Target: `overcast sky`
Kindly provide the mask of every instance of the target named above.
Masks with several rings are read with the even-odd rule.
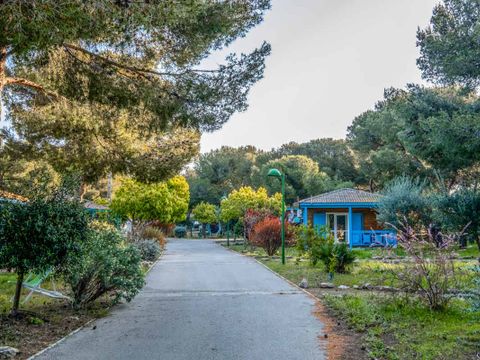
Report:
[[[264,22],[252,30],[245,38],[238,40],[224,51],[215,54],[203,64],[211,66],[222,61],[227,52],[249,52],[266,40],[272,45],[272,53],[266,62],[265,77],[252,88],[249,97],[249,107],[246,112],[235,114],[222,129],[202,136],[201,151],[206,152],[224,145],[234,146],[251,145],[267,150],[291,141],[302,142],[321,137],[344,138],[348,127],[355,116],[370,108],[382,98],[384,87],[402,87],[409,83],[422,81],[415,63],[418,53],[416,46],[416,29],[427,25],[434,5],[439,0],[273,0],[272,8],[266,15]]]

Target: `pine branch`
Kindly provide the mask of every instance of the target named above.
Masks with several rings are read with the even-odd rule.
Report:
[[[13,77],[7,77],[5,80],[5,85],[17,85],[29,88],[44,93],[48,98],[52,97],[57,98],[60,96],[59,95],[46,89],[45,88],[45,87],[37,83],[23,78]]]
[[[181,72],[176,73],[170,72],[159,72],[154,70],[136,67],[123,64],[108,58],[85,49],[79,46],[70,44],[64,44],[63,46],[67,49],[69,49],[81,52],[91,57],[99,59],[105,63],[111,65],[115,67],[120,68],[139,74],[149,74],[159,76],[182,76],[189,73],[217,73],[218,70],[191,69]]]

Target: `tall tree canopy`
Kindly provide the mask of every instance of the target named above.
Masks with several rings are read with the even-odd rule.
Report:
[[[275,215],[279,215],[281,211],[281,194],[277,193],[269,197],[266,188],[260,188],[256,190],[251,187],[246,186],[232,191],[226,198],[221,201],[220,218],[224,221],[238,220],[244,217],[245,213],[249,210],[267,210]]]
[[[30,1],[10,0],[0,2],[0,91],[14,135],[6,136],[7,144],[17,155],[36,151],[38,156],[45,154],[62,169],[68,164],[85,172],[85,181],[95,180],[106,172],[125,171],[137,176],[152,168],[142,180],[157,181],[169,176],[198,152],[198,136],[191,132],[178,135],[179,128],[186,128],[193,132],[217,130],[234,112],[245,110],[248,90],[263,74],[265,56],[271,51],[267,43],[247,55],[229,55],[224,64],[215,69],[199,69],[199,63],[212,51],[224,47],[259,23],[270,5],[268,0],[191,1],[185,2],[155,1],[116,1],[108,0]],[[172,163],[165,164],[160,154],[165,154]],[[187,150],[178,152],[184,145]]]
[[[480,86],[480,65],[478,60],[480,56],[480,2],[476,0],[445,0],[435,6],[429,26],[424,29],[419,29],[417,33],[417,44],[420,49],[421,55],[417,63],[425,79],[444,85],[458,84],[473,88]]]
[[[176,176],[166,181],[156,183],[146,184],[130,179],[124,180],[123,184],[115,193],[110,208],[117,214],[124,218],[130,218],[135,223],[139,221],[148,221],[157,220],[163,224],[171,224],[185,220],[188,208],[189,200],[189,187],[184,177],[180,176]]]
[[[372,191],[382,187],[393,178],[406,174],[417,176],[423,175],[425,169],[422,161],[408,151],[400,135],[406,128],[406,119],[397,112],[398,104],[407,102],[407,95],[405,91],[394,89],[387,89],[384,95],[384,100],[377,103],[374,110],[369,110],[356,117],[347,131],[347,139],[350,145],[357,155],[359,164],[359,170],[364,182],[369,184]]]
[[[291,204],[298,199],[302,199],[314,195],[331,190],[337,187],[351,186],[350,184],[342,183],[333,180],[325,173],[320,170],[318,164],[307,156],[299,155],[289,155],[267,162],[260,170],[259,175],[260,185],[264,184],[270,194],[281,192],[281,183],[278,179],[266,177],[268,170],[272,168],[277,168],[285,174],[285,198],[287,203]]]
[[[440,176],[449,188],[458,183],[471,181],[476,175],[479,160],[480,140],[478,136],[480,129],[480,102],[476,95],[453,88],[427,88],[415,85],[409,85],[406,90],[389,89],[385,93],[385,99],[377,104],[376,108],[357,117],[349,128],[347,136],[353,148],[359,155],[362,175],[371,182],[381,186],[393,178],[403,175],[430,177]]]
[[[303,155],[308,157],[317,162],[320,169],[332,178],[334,178],[345,181],[356,181],[358,174],[355,165],[355,161],[353,153],[348,147],[346,141],[342,139],[322,138],[315,139],[305,143],[290,142],[268,152],[264,152],[258,155],[257,164],[261,165],[268,161],[280,158],[287,155]]]
[[[193,171],[188,178],[191,190],[191,203],[193,206],[203,201],[218,205],[222,197],[227,195],[233,190],[245,186],[252,186],[252,173],[255,166],[255,161],[258,150],[251,146],[235,148],[223,146],[219,149],[200,155],[195,162]]]
[[[225,146],[199,156],[187,177],[191,191],[191,207],[203,201],[218,205],[221,198],[232,191],[243,186],[266,187],[270,194],[280,190],[278,182],[267,178],[266,174],[269,167],[278,167],[287,169],[287,193],[289,201],[294,201],[298,197],[303,197],[332,189],[341,186],[352,186],[351,181],[357,180],[358,175],[355,165],[353,153],[348,147],[345,140],[317,139],[309,142],[300,144],[292,142],[270,151],[263,151],[251,146],[235,148]]]

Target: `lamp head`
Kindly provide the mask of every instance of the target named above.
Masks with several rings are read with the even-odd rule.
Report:
[[[276,177],[281,177],[281,173],[278,169],[274,168],[273,168],[268,171],[267,176]]]

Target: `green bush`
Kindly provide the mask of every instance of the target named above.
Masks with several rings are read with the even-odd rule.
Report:
[[[75,255],[71,256],[67,264],[62,271],[65,282],[71,287],[74,308],[81,308],[94,301],[103,295],[109,293],[112,297],[112,302],[115,303],[122,299],[128,301],[132,300],[142,287],[144,283],[144,277],[141,267],[141,257],[139,251],[132,245],[126,244],[121,234],[112,226],[104,223],[94,222],[87,238]]]
[[[186,237],[187,232],[187,228],[184,226],[176,226],[174,230],[174,234],[176,238],[182,238]]]
[[[395,179],[388,184],[384,190],[384,197],[381,198],[377,208],[378,214],[377,218],[380,223],[399,227],[408,219],[412,226],[416,228],[419,226],[425,226],[431,223],[432,207],[431,201],[426,194],[426,184],[417,179],[413,179],[408,177],[403,176]]]
[[[159,245],[156,240],[148,239],[144,239],[146,240],[141,240],[134,243],[134,246],[139,250],[142,260],[147,261],[154,261],[159,257],[161,250],[160,246]]]
[[[88,217],[82,205],[66,192],[69,189],[59,188],[52,194],[31,199],[27,202],[5,202],[0,205],[0,268],[9,268],[14,269],[17,275],[16,288],[11,312],[15,317],[18,313],[22,285],[25,275],[29,272],[43,272],[57,267],[61,267],[71,253],[76,252],[88,235]]]
[[[348,266],[352,264],[355,260],[356,256],[350,249],[347,244],[343,243],[335,243],[332,241],[328,241],[320,247],[319,259],[324,263],[326,268],[329,272],[346,273]]]
[[[306,226],[299,228],[297,235],[297,249],[301,255],[306,253],[308,256],[312,265],[315,266],[320,261],[324,264],[327,272],[331,273],[335,272],[344,273],[348,270],[348,266],[355,262],[356,256],[351,250],[346,243],[335,243],[334,239],[328,228],[324,227],[316,228]]]
[[[471,307],[472,311],[476,312],[480,312],[480,265],[478,265],[474,267],[474,272],[476,275],[474,279],[474,283],[475,285],[473,293],[471,295],[470,299]]]

